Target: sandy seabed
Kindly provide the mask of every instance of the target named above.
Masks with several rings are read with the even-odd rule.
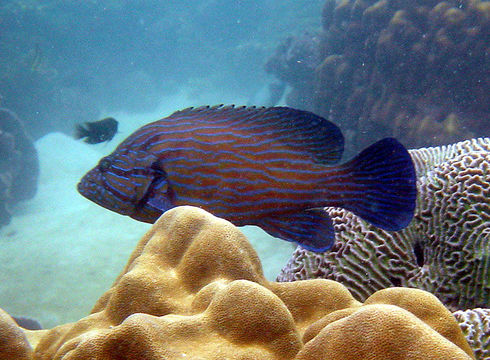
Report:
[[[109,211],[89,201],[77,193],[76,184],[83,175],[96,164],[101,157],[108,154],[125,138],[142,125],[168,115],[176,110],[191,106],[224,102],[234,103],[226,98],[216,101],[212,98],[192,102],[185,94],[164,99],[158,111],[148,114],[101,114],[101,118],[105,116],[114,116],[120,123],[119,132],[109,144],[89,145],[60,133],[50,133],[35,143],[39,155],[41,172],[37,194],[33,199],[15,206],[12,222],[0,230],[0,307],[12,315],[30,317],[40,321],[43,327],[47,328],[63,323],[75,321],[87,315],[97,299],[108,289],[125,264],[130,254],[138,241],[151,225]],[[273,280],[287,260],[294,249],[292,244],[271,237],[257,227],[247,226],[242,229],[259,254],[267,278]]]

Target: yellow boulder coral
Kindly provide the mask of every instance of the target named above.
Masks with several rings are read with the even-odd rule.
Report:
[[[125,268],[112,287],[96,304],[91,315],[73,324],[66,324],[42,333],[34,351],[34,359],[78,359],[180,359],[184,358],[215,359],[370,359],[375,360],[430,359],[472,359],[471,351],[455,319],[434,296],[421,290],[397,288],[389,289],[373,294],[364,305],[355,300],[345,287],[336,282],[328,280],[312,280],[289,283],[276,283],[265,280],[257,255],[240,231],[227,221],[215,217],[198,208],[180,207],[166,212],[140,241]]]
[[[352,314],[327,324],[311,341],[307,342],[296,358],[300,360],[321,359],[337,360],[384,359],[424,359],[428,360],[437,359],[446,360],[470,358],[463,350],[437,332],[410,312],[396,306],[379,304],[363,306]]]
[[[25,334],[22,330],[9,315],[0,309],[0,359],[26,360],[31,359],[32,353],[32,349]]]

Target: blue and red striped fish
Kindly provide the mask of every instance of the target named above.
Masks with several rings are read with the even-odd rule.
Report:
[[[77,189],[83,196],[106,208],[141,221],[152,223],[165,211],[180,204],[200,207],[239,226],[257,225],[273,236],[289,241],[293,241],[310,250],[319,252],[329,249],[334,241],[334,229],[330,218],[322,208],[329,206],[341,207],[351,211],[379,228],[391,231],[399,230],[408,225],[414,214],[416,195],[416,182],[414,166],[406,149],[394,138],[386,138],[367,148],[348,163],[333,166],[340,160],[343,150],[343,136],[336,125],[312,113],[285,107],[257,108],[218,105],[213,107],[188,108],[140,128],[121,143],[112,154],[105,157],[81,179]]]

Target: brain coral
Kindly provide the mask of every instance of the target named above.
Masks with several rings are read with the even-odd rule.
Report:
[[[290,95],[296,96],[298,100],[288,98],[288,104],[300,103],[304,95],[313,94],[312,105],[306,108],[337,123],[350,139],[347,143],[355,143],[360,150],[381,137],[394,135],[410,148],[452,143],[460,140],[490,134],[490,103],[487,96],[490,92],[488,50],[490,27],[490,2],[477,0],[326,0],[322,14],[323,28],[319,50],[320,64],[306,78],[315,78],[306,86],[296,87],[296,83],[288,81],[294,89]],[[280,78],[287,79],[283,74],[279,73]]]
[[[448,146],[415,150],[410,151],[415,163],[418,177],[418,202],[414,221],[405,229],[398,232],[386,232],[368,224],[347,211],[333,208],[327,209],[333,220],[336,231],[336,243],[329,253],[315,254],[298,247],[289,262],[278,277],[279,281],[320,278],[331,279],[341,282],[357,297],[362,300],[378,290],[393,286],[408,286],[426,290],[434,294],[447,306],[454,310],[487,306],[490,295],[490,189],[490,138],[469,140]]]
[[[457,311],[453,314],[458,321],[466,337],[472,348],[477,359],[490,359],[490,309],[483,309],[480,308],[463,311]]]
[[[75,323],[62,325],[30,338],[34,347],[34,359],[93,360],[126,359],[251,359],[284,360],[289,359],[318,360],[323,359],[422,360],[473,359],[472,353],[454,317],[433,295],[418,289],[394,288],[378,292],[361,304],[339,283],[324,279],[282,283],[269,282],[264,279],[258,257],[243,235],[231,223],[213,216],[200,209],[189,207],[179,207],[166,212],[140,241],[121,274],[94,307],[91,314]]]

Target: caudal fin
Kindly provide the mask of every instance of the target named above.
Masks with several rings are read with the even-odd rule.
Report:
[[[379,228],[390,231],[396,231],[408,226],[413,216],[416,204],[416,173],[411,157],[403,145],[393,138],[385,138],[367,148],[344,166],[351,175],[351,184],[346,184],[351,195],[341,206],[349,210]]]
[[[74,135],[73,135],[76,140],[81,139],[86,137],[89,135],[89,131],[86,126],[85,124],[76,124],[75,127]]]

